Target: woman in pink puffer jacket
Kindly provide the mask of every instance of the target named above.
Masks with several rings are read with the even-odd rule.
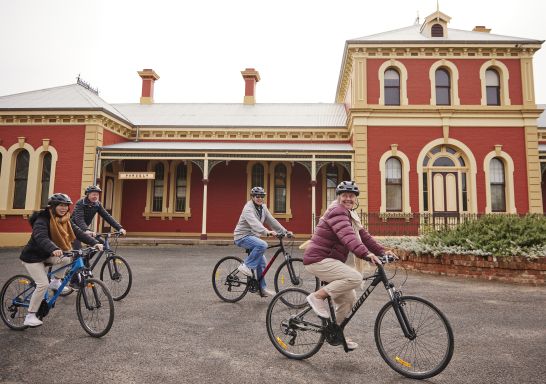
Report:
[[[363,228],[357,215],[353,210],[357,205],[358,188],[354,181],[343,181],[336,188],[337,199],[331,204],[319,221],[311,240],[305,250],[304,257],[304,263],[306,270],[328,284],[316,292],[310,294],[306,299],[319,317],[330,318],[329,309],[325,300],[328,296],[332,297],[335,308],[336,321],[339,325],[349,312],[356,299],[355,288],[359,286],[362,281],[362,275],[353,268],[345,264],[350,251],[358,258],[364,259],[374,264],[382,264],[376,255],[393,254],[389,251],[385,252],[384,248],[376,242],[368,232]],[[359,344],[347,339],[347,346],[351,349],[355,349]]]

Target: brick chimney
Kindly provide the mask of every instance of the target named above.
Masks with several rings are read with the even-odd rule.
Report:
[[[243,71],[241,73],[245,82],[245,88],[244,105],[252,105],[256,103],[255,94],[256,84],[260,79],[259,73],[253,68],[247,68]]]
[[[484,26],[475,26],[473,30],[475,32],[481,32],[488,33],[492,30],[488,28],[487,28]]]
[[[142,78],[142,92],[140,100],[140,104],[153,104],[154,102],[153,98],[154,88],[154,83],[159,77],[154,70],[150,69],[143,69],[142,71],[138,71],[139,76]]]

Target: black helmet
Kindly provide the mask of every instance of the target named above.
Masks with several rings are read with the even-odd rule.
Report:
[[[48,205],[51,206],[55,206],[61,204],[68,204],[68,205],[72,204],[72,202],[69,196],[65,194],[61,193],[55,193],[49,197],[48,200]]]
[[[349,193],[353,193],[357,196],[359,196],[359,189],[357,185],[356,185],[354,181],[342,181],[336,188],[336,195],[339,195],[346,192]]]
[[[252,196],[261,195],[265,196],[266,194],[264,188],[258,186],[251,188],[250,195]]]
[[[101,188],[95,185],[89,185],[85,190],[85,195],[87,195],[92,192],[96,192],[100,193],[102,192]]]

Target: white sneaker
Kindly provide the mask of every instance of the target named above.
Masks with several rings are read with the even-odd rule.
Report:
[[[274,296],[276,295],[276,292],[265,288],[266,289],[261,289],[260,292],[259,291],[261,297],[265,297]]]
[[[246,276],[252,277],[252,271],[243,263],[239,265],[238,270],[239,271]]]
[[[346,343],[349,350],[353,350],[357,348],[358,348],[358,344],[350,339],[346,339]]]
[[[51,280],[49,284],[49,289],[51,289],[57,291],[60,287],[62,283],[63,282],[59,279],[55,278]],[[65,286],[62,291],[63,294],[67,293],[71,290],[66,286]]]
[[[24,323],[25,327],[26,326],[34,327],[42,325],[44,323],[39,319],[37,318],[35,313],[28,313],[25,318]]]
[[[329,309],[325,301],[317,297],[316,297],[314,293],[312,293],[305,298],[313,310],[319,317],[326,318],[326,319],[330,318],[329,311]]]

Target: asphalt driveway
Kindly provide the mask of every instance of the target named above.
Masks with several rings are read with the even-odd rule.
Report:
[[[325,345],[316,355],[305,361],[289,360],[277,352],[268,339],[265,324],[265,313],[269,300],[250,293],[240,302],[233,304],[222,302],[215,294],[211,285],[211,273],[216,261],[228,254],[243,255],[235,246],[143,246],[119,248],[119,253],[127,258],[133,270],[134,278],[133,288],[127,297],[115,306],[115,322],[110,332],[101,339],[90,338],[80,326],[75,312],[75,294],[60,300],[47,317],[43,326],[18,332],[9,329],[0,322],[0,383],[250,383],[255,382],[274,383],[400,383],[411,382],[389,368],[380,357],[373,340],[373,322],[379,309],[387,299],[387,294],[378,287],[348,327],[347,332],[361,347],[347,355],[340,347]],[[424,297],[436,304],[450,320],[455,333],[455,351],[453,359],[444,372],[426,382],[435,383],[543,383],[546,376],[546,288],[512,285],[410,273],[403,289],[404,293]],[[0,285],[15,273],[26,273],[18,259],[19,249],[0,249]],[[400,273],[394,280],[399,284],[404,274]]]

